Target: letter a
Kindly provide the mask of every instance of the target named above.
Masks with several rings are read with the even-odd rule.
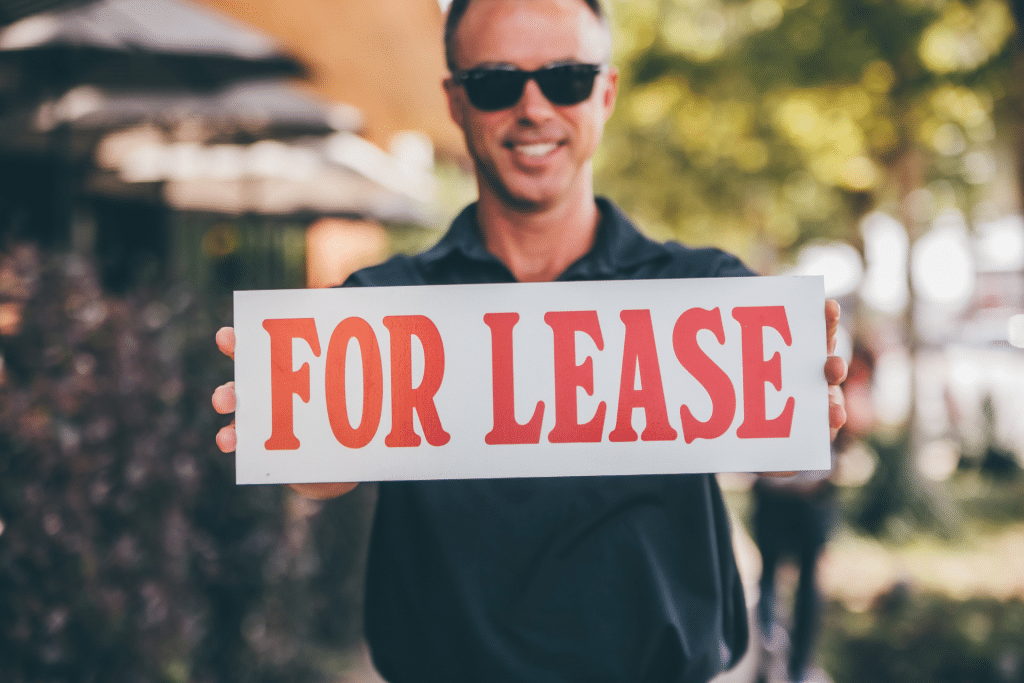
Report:
[[[608,434],[611,442],[637,441],[637,435],[631,424],[633,408],[642,408],[645,414],[646,426],[640,438],[645,441],[665,441],[677,439],[677,433],[669,424],[650,310],[622,310],[619,315],[625,326],[625,333],[616,428]],[[641,390],[634,389],[638,367],[641,381]]]

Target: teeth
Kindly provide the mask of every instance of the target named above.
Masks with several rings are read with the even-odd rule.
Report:
[[[528,156],[539,157],[546,155],[555,149],[557,145],[554,143],[535,143],[537,144],[519,145],[515,146],[515,150]]]

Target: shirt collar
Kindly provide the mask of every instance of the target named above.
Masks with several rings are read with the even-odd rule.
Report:
[[[622,212],[609,200],[599,197],[595,199],[601,215],[594,244],[590,251],[564,271],[558,280],[577,280],[611,278],[632,266],[655,259],[663,253],[661,246],[642,235]],[[501,263],[499,259],[485,249],[476,217],[476,204],[474,203],[462,210],[454,220],[447,234],[432,248],[420,256],[425,262],[437,262],[456,253],[472,261]]]
[[[453,221],[448,231],[436,245],[421,255],[421,259],[428,263],[439,261],[453,254],[459,254],[468,259],[478,261],[497,261],[499,260],[484,247],[476,216],[476,203],[474,202],[462,210]]]

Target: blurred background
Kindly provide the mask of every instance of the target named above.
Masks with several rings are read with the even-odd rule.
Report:
[[[331,286],[359,267],[430,246],[475,191],[459,133],[448,120],[440,86],[442,1],[270,0],[0,0],[0,681],[374,681],[361,640],[362,571],[375,493],[372,485],[326,504],[302,500],[280,487],[235,487],[233,459],[216,451],[213,436],[226,421],[210,409],[210,393],[233,372],[212,341],[215,329],[230,322],[233,289]],[[836,681],[1024,682],[1024,59],[1022,3],[1008,0],[613,0],[620,96],[595,165],[599,192],[619,203],[652,237],[727,248],[763,274],[820,274],[843,307],[849,422],[841,436],[820,517],[829,542],[815,559],[820,618],[815,625],[815,675]],[[755,521],[759,488],[749,476],[723,476],[752,609],[764,587]],[[796,562],[776,571],[773,625],[790,628],[800,587]],[[771,665],[781,647],[770,623],[751,650],[769,681],[785,679]],[[731,680],[755,680],[748,666]]]

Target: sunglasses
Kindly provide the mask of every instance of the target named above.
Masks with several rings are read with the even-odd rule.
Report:
[[[482,111],[497,111],[509,108],[516,104],[522,96],[526,83],[531,79],[535,81],[546,98],[554,105],[567,106],[578,104],[589,98],[592,92],[596,76],[601,70],[601,65],[572,63],[545,67],[532,71],[526,71],[514,68],[477,68],[453,73],[453,78],[465,88],[470,104]]]

